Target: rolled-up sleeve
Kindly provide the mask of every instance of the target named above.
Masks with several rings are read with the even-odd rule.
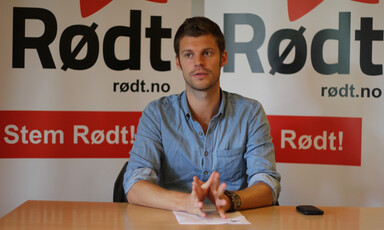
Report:
[[[276,171],[275,153],[271,135],[270,134],[270,126],[267,119],[266,115],[260,103],[254,111],[257,111],[253,117],[250,121],[249,127],[254,127],[249,130],[249,139],[247,145],[247,149],[245,154],[246,164],[247,164],[248,186],[252,186],[258,182],[262,182],[270,186],[272,190],[273,194],[273,202],[276,203],[278,199],[281,188],[280,183],[281,175]]]
[[[149,181],[155,184],[157,183],[157,175],[154,170],[153,170],[150,168],[142,168],[132,169],[128,169],[128,165],[127,168],[127,170],[124,175],[124,180],[123,184],[125,193],[126,195],[133,185],[139,181],[144,180]]]
[[[150,103],[144,110],[139,122],[134,144],[130,152],[130,157],[124,177],[123,186],[126,194],[137,181],[144,180],[152,182],[156,184],[158,181],[158,175],[161,165],[161,160],[163,149],[161,142],[160,121],[156,118],[158,118],[157,112],[153,103]]]
[[[273,197],[273,203],[275,204],[278,200],[279,195],[280,191],[280,184],[279,180],[265,173],[260,173],[253,175],[249,180],[249,186],[251,186],[259,182],[262,182],[268,185],[272,189]]]

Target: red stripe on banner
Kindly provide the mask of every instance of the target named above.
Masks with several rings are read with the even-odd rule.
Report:
[[[329,164],[334,165],[340,165],[361,166],[362,118],[332,117],[316,117],[294,116],[267,116],[271,126],[271,133],[275,147],[276,157],[276,162],[287,163]]]
[[[134,139],[134,135],[142,112],[84,112],[62,111],[0,111],[0,158],[128,158]]]
[[[129,152],[132,147],[141,112],[111,112],[37,111],[0,111],[0,158],[129,158]],[[307,163],[312,164],[361,165],[361,152],[362,118],[322,117],[281,116],[268,115],[271,126],[271,133],[276,151],[276,161],[283,163]]]

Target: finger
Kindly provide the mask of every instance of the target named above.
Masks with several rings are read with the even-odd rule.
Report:
[[[218,208],[221,207],[226,206],[227,202],[225,198],[224,197],[224,192],[227,186],[226,183],[222,183],[219,187],[215,194],[214,193],[215,197],[215,203]]]
[[[199,180],[197,176],[194,176],[193,178],[193,182],[197,184],[199,184]]]
[[[201,187],[204,189],[209,189],[207,188],[211,187],[213,180],[213,173],[212,173],[209,178],[205,183],[203,183]]]
[[[191,194],[193,201],[197,201],[198,200],[198,196],[199,192],[198,191],[198,187],[194,181],[192,184],[192,190]]]
[[[216,174],[213,181],[211,188],[211,190],[214,196],[221,196],[223,194],[226,187],[226,184],[224,183],[223,182],[220,186],[220,180],[219,173],[216,173]]]
[[[227,201],[224,199],[217,199],[215,204],[216,204],[217,207],[225,207],[227,205]]]
[[[226,219],[227,217],[224,211],[222,210],[218,210],[218,213],[221,218]]]
[[[217,190],[219,186],[220,182],[220,174],[217,172],[215,170],[212,174],[212,183],[211,187],[213,187],[213,189]]]
[[[218,214],[221,218],[225,219],[227,218],[226,214],[225,207],[224,205],[218,205],[216,202],[216,209]],[[223,202],[226,203],[225,199]]]
[[[201,210],[203,209],[199,209],[198,213],[196,214],[204,218],[208,215],[206,213]]]
[[[192,188],[194,191],[196,196],[200,196],[201,194],[202,189],[199,183],[198,184],[198,179],[194,178],[193,182],[192,183]]]
[[[202,209],[204,204],[203,202],[197,201],[195,202],[194,203],[194,208],[198,209]]]
[[[201,201],[205,200],[205,199],[207,195],[206,196],[206,192],[203,188],[202,189],[200,185],[195,182],[193,182],[192,185],[192,189],[194,193],[193,194],[195,197],[194,201]]]
[[[204,213],[202,209],[204,205],[203,202],[194,202],[194,214],[195,214],[202,217],[206,217],[206,213],[205,212]]]
[[[217,191],[217,195],[219,196],[223,195],[225,190],[227,186],[228,185],[224,182],[225,183],[222,183],[219,187]]]

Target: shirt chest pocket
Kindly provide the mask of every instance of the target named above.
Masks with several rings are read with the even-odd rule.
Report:
[[[223,182],[227,181],[234,182],[238,180],[244,176],[245,174],[244,148],[235,148],[237,149],[219,150],[217,152],[217,170],[220,174],[220,177]]]

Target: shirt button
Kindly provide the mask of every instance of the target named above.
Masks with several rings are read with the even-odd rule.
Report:
[[[208,156],[208,154],[209,154],[206,150],[204,154],[206,155],[204,156]]]
[[[200,137],[202,135],[204,134],[201,132],[199,132]]]
[[[204,171],[204,175],[208,175],[208,171]]]

